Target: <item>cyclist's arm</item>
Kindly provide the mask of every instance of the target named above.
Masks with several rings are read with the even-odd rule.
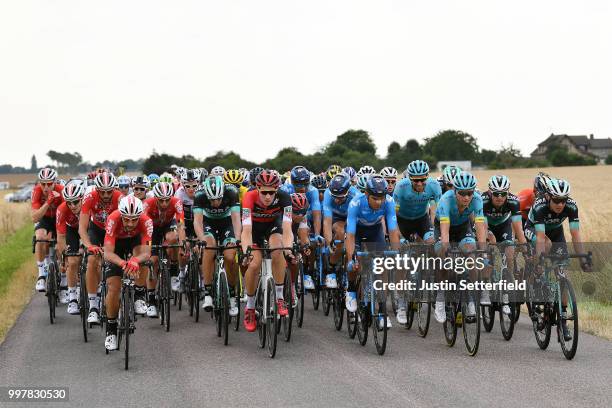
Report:
[[[241,241],[243,252],[247,252],[246,251],[248,247],[252,246],[252,226],[251,209],[244,207],[242,210],[242,231],[240,237],[241,237]]]
[[[105,240],[104,245],[104,260],[108,262],[110,262],[116,265],[120,266],[123,264],[124,260],[116,254],[114,253],[115,247],[115,242],[110,240]]]
[[[357,218],[359,210],[359,206],[357,202],[352,201],[349,206],[348,210],[346,226],[346,238],[345,247],[347,256],[346,260],[352,260],[355,250],[355,237],[357,225]]]
[[[302,246],[307,245],[309,245],[310,241],[309,240],[309,229],[307,228],[298,228],[298,237],[299,241]]]
[[[64,251],[66,248],[66,235],[58,232],[57,235],[57,240],[56,247],[57,253],[61,255]]]
[[[321,211],[319,210],[313,210],[312,212],[313,220],[314,232],[315,236],[320,235],[321,231]]]
[[[572,243],[574,248],[575,253],[579,253],[580,254],[584,253],[584,249],[579,228],[573,228],[575,229],[570,228],[570,234],[572,239]]]
[[[240,239],[241,235],[241,230],[242,228],[241,223],[240,212],[240,208],[238,207],[235,212],[233,209],[231,212],[231,218],[234,231],[234,236],[238,239]]]
[[[476,235],[478,246],[481,249],[486,249],[487,233],[487,225],[484,221],[484,220],[478,218],[478,217],[474,217],[476,218],[475,223]]]
[[[288,248],[292,247],[293,242],[294,238],[293,239],[292,222],[292,208],[289,204],[289,206],[283,208],[283,215],[282,228],[283,232],[282,235],[283,247]]]
[[[140,250],[140,254],[136,257],[141,265],[145,262],[149,260],[151,255],[151,246],[142,244],[138,247]]]
[[[519,216],[519,219],[516,221],[512,221],[512,226],[514,234],[520,244],[522,244],[526,243],[526,239],[524,233],[522,223],[522,217]]]
[[[538,257],[541,253],[545,252],[546,244],[546,237],[544,224],[537,224],[535,225],[536,235],[536,249],[535,253]]]
[[[194,210],[193,217],[194,219],[193,224],[195,233],[199,241],[204,241],[205,238],[203,224],[203,214],[200,210],[196,211]]]
[[[331,243],[333,238],[332,229],[332,218],[330,217],[324,217],[323,224],[323,235],[327,246],[330,246]]]
[[[38,209],[32,208],[31,213],[31,217],[33,222],[35,223],[41,220],[45,214],[49,207],[49,204],[45,201]]]
[[[429,212],[430,220],[432,225],[434,224],[436,213],[437,208],[437,204],[434,200],[430,201]]]
[[[83,243],[86,248],[92,246],[88,233],[89,219],[89,213],[81,211],[79,218],[79,229],[78,227],[80,237]]]

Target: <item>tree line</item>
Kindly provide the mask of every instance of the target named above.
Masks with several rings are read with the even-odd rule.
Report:
[[[172,164],[189,168],[202,167],[209,169],[218,164],[226,168],[250,168],[258,166],[286,171],[296,165],[303,165],[315,172],[324,171],[331,163],[357,168],[367,164],[379,169],[385,166],[393,166],[402,172],[409,162],[416,159],[425,160],[433,170],[439,161],[471,161],[473,165],[493,169],[536,167],[588,165],[596,164],[595,160],[585,158],[569,152],[563,147],[550,147],[544,160],[537,160],[523,156],[513,145],[503,146],[499,150],[480,149],[475,137],[461,130],[443,130],[425,139],[422,143],[411,137],[402,144],[396,141],[389,144],[384,157],[377,156],[377,148],[370,135],[366,130],[347,130],[331,142],[311,154],[304,154],[294,147],[284,147],[273,157],[261,163],[257,163],[244,159],[237,153],[220,151],[202,159],[191,155],[175,156],[164,153],[153,152],[149,157],[137,160],[105,161],[92,164],[84,161],[78,152],[58,152],[51,150],[46,154],[62,173],[85,173],[99,167],[122,171],[141,171],[147,174],[167,172]],[[37,168],[36,159],[33,155],[31,169],[0,164],[0,173],[21,173],[34,172]],[[606,162],[612,165],[612,156]]]

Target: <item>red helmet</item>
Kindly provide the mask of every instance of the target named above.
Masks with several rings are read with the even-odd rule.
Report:
[[[306,195],[303,193],[293,193],[292,195],[291,193],[292,210],[295,212],[302,212],[308,209],[309,205]]]
[[[277,172],[273,170],[264,170],[260,172],[256,179],[256,183],[257,187],[268,187],[279,188],[281,181],[279,176]]]

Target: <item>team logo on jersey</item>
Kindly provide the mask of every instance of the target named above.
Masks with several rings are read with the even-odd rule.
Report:
[[[115,222],[113,219],[109,219],[107,223],[106,224],[106,234],[110,236],[112,236],[113,229]]]

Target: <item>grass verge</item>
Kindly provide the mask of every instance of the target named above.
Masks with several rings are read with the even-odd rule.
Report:
[[[32,225],[26,225],[17,230],[17,232],[6,240],[0,247],[0,311],[0,343],[24,307],[29,301],[32,295],[32,289],[37,273],[31,250]]]

